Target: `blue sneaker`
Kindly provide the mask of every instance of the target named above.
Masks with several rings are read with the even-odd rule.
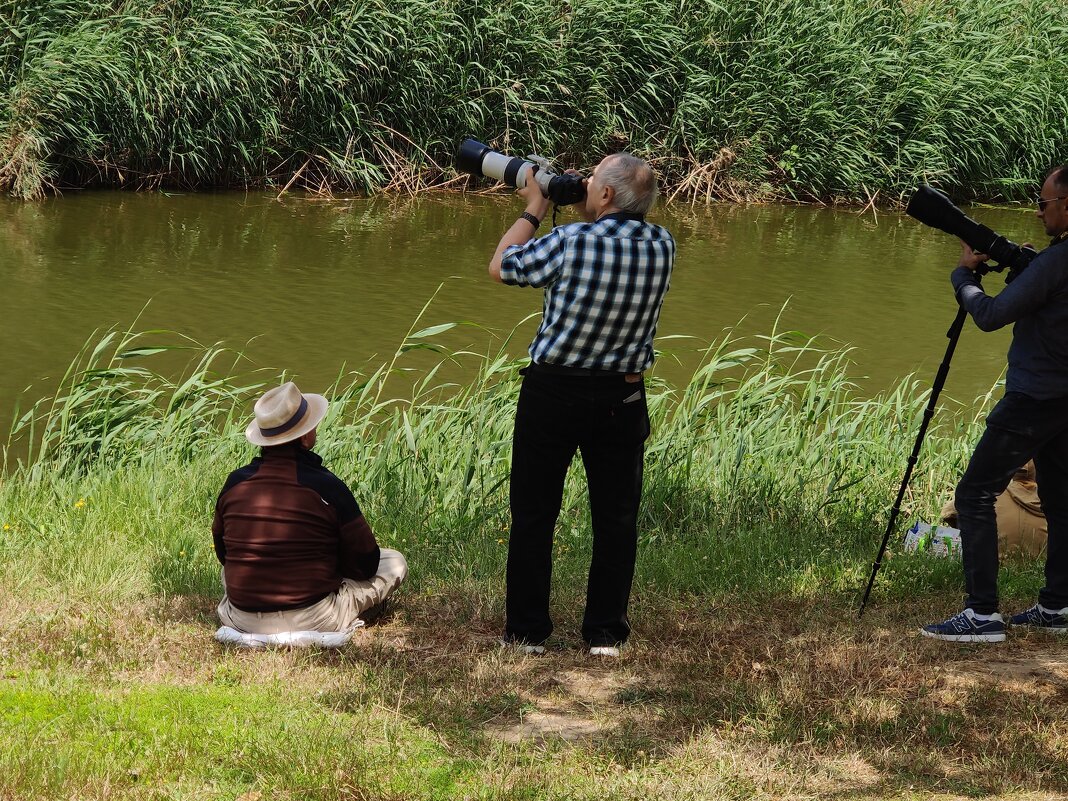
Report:
[[[978,619],[972,609],[966,607],[964,611],[940,623],[930,624],[920,629],[921,634],[928,637],[955,642],[1000,642],[1005,640],[1005,627],[1003,617],[998,613],[982,617],[990,619]]]
[[[1045,608],[1041,604],[1037,604],[1032,607],[1018,614],[1014,615],[1009,619],[1009,623],[1014,626],[1026,626],[1056,633],[1068,633],[1068,609],[1052,610]]]

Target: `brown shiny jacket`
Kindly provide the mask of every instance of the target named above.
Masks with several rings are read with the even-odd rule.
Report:
[[[380,552],[373,533],[347,485],[323,466],[321,457],[295,443],[263,449],[262,456],[230,474],[218,498],[212,527],[217,557],[224,566],[226,592],[232,604],[244,611],[273,611],[300,608],[314,604],[339,588],[343,578],[368,579],[377,571]]]

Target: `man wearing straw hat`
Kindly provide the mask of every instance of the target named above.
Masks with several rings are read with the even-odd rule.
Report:
[[[254,419],[245,430],[248,441],[262,448],[261,455],[229,475],[217,501],[213,525],[215,551],[223,569],[225,594],[217,609],[221,622],[240,632],[266,635],[300,631],[344,632],[360,624],[360,617],[381,604],[403,582],[408,568],[401,552],[381,548],[347,485],[322,465],[322,459],[312,451],[318,427],[329,407],[324,396],[301,392],[292,381],[266,392],[254,405]]]

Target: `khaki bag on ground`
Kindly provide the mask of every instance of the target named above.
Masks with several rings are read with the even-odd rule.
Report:
[[[1000,554],[1016,552],[1033,557],[1041,556],[1046,546],[1047,525],[1039,500],[1033,462],[1030,462],[1018,471],[1006,489],[997,499],[995,504]],[[956,511],[952,499],[943,507],[941,516],[944,523],[958,528]]]

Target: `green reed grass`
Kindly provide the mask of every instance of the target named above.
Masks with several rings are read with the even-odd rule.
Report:
[[[673,591],[722,592],[773,588],[801,593],[854,590],[883,526],[926,402],[926,388],[908,379],[878,398],[863,398],[849,379],[849,350],[829,349],[795,331],[777,331],[745,341],[729,334],[709,347],[688,385],[677,388],[652,376],[648,390],[653,433],[647,451],[643,508],[641,582]],[[240,376],[240,355],[164,334],[111,332],[82,349],[55,397],[39,401],[15,421],[6,455],[7,473],[0,481],[0,507],[5,528],[0,543],[10,580],[26,587],[43,582],[75,597],[106,585],[122,598],[148,591],[213,594],[219,582],[207,532],[215,496],[227,473],[255,454],[242,435],[252,400],[265,386],[264,376]],[[502,570],[508,526],[507,486],[512,424],[522,361],[508,356],[509,339],[491,353],[447,352],[434,340],[454,325],[449,323],[411,330],[389,363],[341,378],[325,392],[333,401],[316,450],[350,485],[384,544],[400,548],[423,567],[414,585],[460,587],[481,584]],[[903,516],[933,519],[960,472],[977,431],[977,419],[942,413],[929,435]],[[581,467],[569,475],[555,546],[564,576],[580,577],[588,560],[590,526]],[[147,366],[176,348],[191,348],[188,369],[176,379]],[[440,379],[442,368],[458,366],[469,379],[459,384]],[[930,565],[920,574],[956,577]]]
[[[60,186],[198,187],[299,186],[315,191],[413,189],[452,179],[451,158],[460,139],[471,134],[513,153],[544,152],[568,165],[590,166],[605,153],[624,146],[656,162],[668,190],[694,198],[893,201],[924,179],[973,199],[1020,199],[1051,164],[1064,160],[1063,142],[1068,140],[1068,98],[1060,87],[1063,53],[1068,51],[1068,21],[1059,5],[1029,0],[869,0],[764,2],[756,0],[579,0],[455,2],[451,0],[251,0],[6,0],[0,3],[0,187],[27,199]]]

